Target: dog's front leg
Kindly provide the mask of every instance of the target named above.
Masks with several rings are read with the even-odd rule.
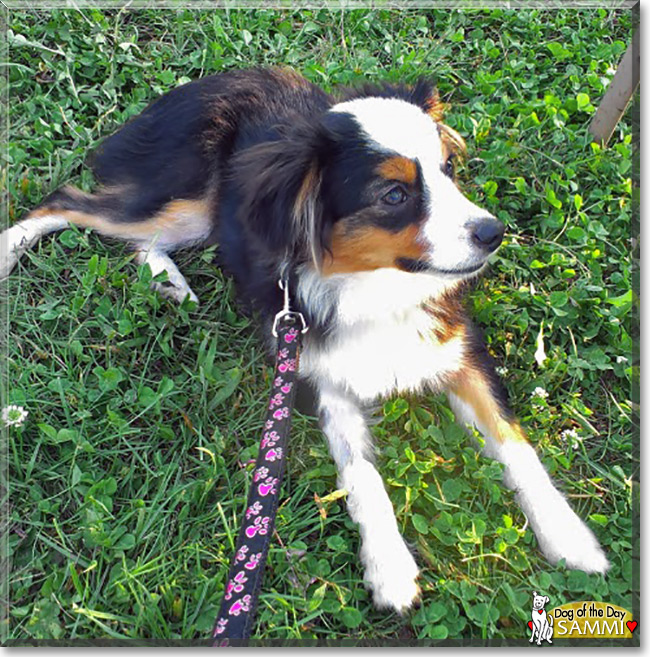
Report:
[[[535,533],[542,551],[552,564],[564,559],[568,567],[591,573],[603,573],[607,571],[609,564],[594,534],[578,517],[561,494],[555,487],[532,446],[528,443],[525,433],[499,396],[500,382],[487,367],[467,367],[453,380],[448,388],[449,399],[455,413],[459,419],[477,428],[485,438],[484,454],[505,464],[504,483],[516,493],[516,500],[526,515]],[[469,362],[481,362],[474,358]]]
[[[372,462],[372,450],[371,437],[362,413],[354,399],[339,388],[326,384],[319,388],[319,409],[322,426],[338,469],[340,487],[347,491],[347,503],[350,516],[359,526],[362,542],[360,554],[365,571],[364,580],[372,590],[374,602],[379,607],[390,607],[401,613],[407,610],[420,594],[416,580],[419,572],[415,561],[400,534],[392,506],[380,476]]]

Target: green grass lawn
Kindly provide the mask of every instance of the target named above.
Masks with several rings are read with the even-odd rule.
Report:
[[[362,80],[414,81],[420,74],[435,75],[442,97],[453,105],[447,121],[467,139],[469,154],[460,176],[470,197],[505,222],[509,230],[488,277],[480,281],[468,301],[504,374],[511,400],[551,474],[604,545],[613,567],[606,578],[548,565],[511,494],[500,485],[501,465],[480,456],[441,398],[388,400],[372,432],[381,451],[378,461],[405,536],[417,550],[423,594],[422,607],[405,618],[373,609],[357,558],[359,538],[336,491],[336,472],[313,418],[295,417],[289,464],[258,614],[257,638],[352,639],[372,642],[525,640],[532,590],[547,594],[553,606],[575,600],[603,600],[632,609],[638,596],[638,528],[633,519],[639,465],[633,384],[638,373],[633,354],[637,331],[631,282],[638,253],[634,233],[633,111],[628,111],[605,150],[591,143],[586,128],[631,38],[634,17],[628,9],[501,10],[203,11],[81,9],[8,12],[8,124],[2,174],[7,224],[16,221],[51,191],[68,180],[90,190],[94,182],[83,161],[91,148],[159,94],[196,77],[242,66],[288,64],[325,89]],[[9,490],[6,545],[11,570],[4,583],[10,606],[3,624],[4,640],[118,638],[207,639],[214,622],[251,473],[272,373],[252,324],[237,308],[231,283],[212,262],[212,252],[180,254],[178,261],[202,303],[176,306],[150,292],[148,270],[136,267],[127,248],[84,231],[68,230],[41,240],[2,287],[9,329],[2,405],[19,404],[30,413],[23,426],[5,429]],[[540,365],[534,357],[542,334],[546,358]]]

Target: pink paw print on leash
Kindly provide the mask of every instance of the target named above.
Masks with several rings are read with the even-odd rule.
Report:
[[[241,593],[244,588],[244,584],[249,580],[245,575],[245,571],[239,571],[235,576],[228,584],[226,590],[225,599],[229,601],[234,593]]]
[[[277,410],[273,413],[273,418],[277,420],[282,420],[288,417],[289,415],[289,411],[287,407],[284,407]]]
[[[298,331],[294,328],[290,328],[287,332],[284,337],[285,342],[288,344],[292,343],[298,336]]]
[[[268,526],[270,519],[269,517],[257,517],[252,525],[248,526],[245,531],[247,538],[254,538],[258,532],[261,535],[266,535],[268,531]]]
[[[269,409],[273,409],[274,407],[281,406],[284,401],[285,397],[282,393],[279,392],[274,395],[271,399],[269,405]]]
[[[273,447],[279,439],[279,435],[274,431],[266,432],[264,435],[261,445],[262,449],[269,447]]]
[[[270,494],[277,494],[276,486],[279,479],[270,477],[262,484],[258,484],[258,491],[260,496],[264,497]]]
[[[246,560],[247,556],[246,556],[249,550],[249,546],[243,545],[238,551],[236,555],[236,560],[238,561],[242,561]]]
[[[269,449],[265,456],[265,461],[273,462],[282,458],[282,448],[278,448],[274,449]]]
[[[229,609],[229,615],[235,616],[239,616],[240,613],[249,611],[250,607],[250,602],[251,598],[250,594],[244,596],[241,600],[237,600]]]
[[[248,569],[249,570],[254,570],[257,566],[261,559],[262,554],[261,553],[252,554],[248,562],[244,564],[244,568]]]
[[[228,623],[228,619],[220,618],[219,617],[213,636],[217,636],[225,631]]]
[[[256,470],[254,477],[254,482],[256,482],[266,478],[267,477],[269,472],[268,468],[264,467],[261,467]]]
[[[296,359],[288,359],[278,365],[278,370],[283,373],[290,372],[295,372],[296,368]]]
[[[263,508],[260,502],[256,500],[253,505],[252,505],[247,509],[246,514],[246,519],[250,519],[253,516],[255,516],[259,514]]]

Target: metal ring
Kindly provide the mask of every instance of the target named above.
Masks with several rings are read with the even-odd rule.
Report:
[[[283,310],[276,314],[273,324],[272,331],[273,336],[277,338],[278,336],[277,328],[280,321],[284,318],[288,316],[292,316],[300,320],[302,326],[301,330],[301,334],[305,334],[309,329],[302,313],[283,309]]]

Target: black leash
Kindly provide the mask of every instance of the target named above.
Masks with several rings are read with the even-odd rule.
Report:
[[[286,450],[295,395],[301,336],[307,329],[303,316],[290,310],[288,283],[280,280],[280,286],[284,292],[284,309],[276,315],[272,331],[278,342],[274,379],[262,438],[245,511],[219,612],[212,635],[213,646],[244,645],[252,632],[258,598],[278,506],[280,488],[285,468]]]

